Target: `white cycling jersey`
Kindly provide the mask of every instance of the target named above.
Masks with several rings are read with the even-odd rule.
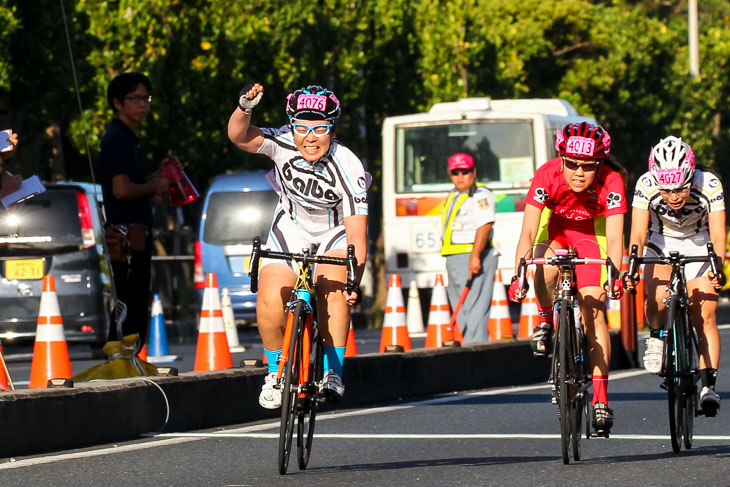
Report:
[[[723,189],[720,181],[712,172],[696,169],[694,174],[687,202],[681,209],[676,211],[670,208],[661,195],[659,189],[648,171],[637,180],[632,206],[637,208],[649,210],[650,216],[649,233],[655,233],[674,238],[688,238],[700,233],[709,232],[709,212],[725,210]]]
[[[280,128],[263,128],[264,140],[257,152],[266,155],[274,161],[276,180],[280,189],[280,198],[279,205],[293,222],[314,236],[343,225],[345,216],[368,215],[367,184],[364,167],[359,158],[346,147],[333,140],[330,149],[324,157],[315,162],[310,162],[303,158],[297,149],[288,125]]]

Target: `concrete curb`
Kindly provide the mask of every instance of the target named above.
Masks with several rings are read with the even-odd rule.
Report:
[[[265,368],[241,368],[205,373],[185,373],[175,377],[149,377],[80,383],[69,389],[29,389],[0,394],[0,457],[4,458],[131,439],[150,432],[186,431],[269,418],[279,418],[279,411],[266,411],[258,406],[258,397]],[[347,392],[339,407],[354,407],[418,396],[489,387],[520,385],[546,381],[549,373],[549,361],[533,358],[527,340],[466,346],[461,348],[413,350],[405,353],[364,355],[347,359],[344,376]],[[614,353],[612,368],[626,368],[627,362],[621,353]],[[612,333],[612,349],[618,352],[621,348],[619,334]]]

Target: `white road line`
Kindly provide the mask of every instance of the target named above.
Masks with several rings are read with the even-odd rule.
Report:
[[[527,433],[499,434],[370,434],[340,433],[336,434],[326,433],[319,433],[315,435],[319,439],[433,439],[441,440],[456,439],[548,439],[552,440],[560,439],[560,434],[531,434]],[[177,433],[165,434],[164,437],[219,438],[275,439],[279,438],[279,433],[245,433],[215,432],[213,433]],[[610,439],[622,440],[657,441],[667,441],[672,438],[668,435],[647,435],[611,434]],[[730,441],[730,435],[694,435],[693,440],[720,441]]]
[[[42,456],[15,461],[11,459],[5,463],[0,463],[0,470],[4,470],[98,456],[109,454],[141,450],[195,441],[227,435],[244,438],[278,438],[278,433],[254,433],[279,428],[279,421],[271,422],[241,427],[218,433],[166,433],[148,436],[155,438],[161,438],[153,441],[100,449],[64,454]],[[475,397],[517,393],[550,388],[549,383],[536,385],[509,387],[484,391],[460,393],[396,405],[343,412],[336,412],[317,415],[317,422],[322,421],[355,416],[363,416],[391,412],[420,406],[446,403],[464,400]],[[632,370],[612,374],[611,379],[616,380],[646,374],[645,370]],[[540,436],[507,435],[517,438],[536,438]],[[317,438],[326,438],[325,434],[317,434]],[[544,437],[552,439],[557,435],[547,435]],[[612,439],[621,435],[612,435]]]

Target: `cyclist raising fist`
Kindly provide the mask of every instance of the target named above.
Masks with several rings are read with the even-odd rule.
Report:
[[[716,249],[725,248],[725,212],[723,188],[719,179],[706,168],[696,165],[692,147],[678,137],[668,136],[652,148],[649,158],[649,170],[638,179],[634,193],[630,245],[637,244],[640,257],[643,253],[651,257],[668,256],[670,251],[676,251],[685,256],[707,256],[706,244],[711,241]],[[688,263],[685,267],[690,311],[697,330],[702,386],[700,397],[702,409],[716,412],[720,404],[720,398],[715,389],[721,347],[716,316],[719,290],[724,283],[724,274],[711,275],[709,263]],[[651,330],[646,342],[644,364],[647,371],[657,374],[661,369],[664,341],[660,334],[664,320],[666,291],[672,268],[668,266],[646,264],[645,269],[646,317]],[[633,287],[633,283],[627,279],[627,286]],[[722,261],[717,265],[722,270]]]
[[[606,157],[609,153],[611,141],[609,134],[600,126],[582,122],[568,125],[557,131],[555,145],[559,157],[545,163],[536,172],[527,196],[521,235],[517,247],[515,270],[521,258],[551,256],[555,249],[575,248],[578,256],[604,259],[609,256],[614,263],[621,262],[623,247],[623,224],[626,207],[624,183],[616,168]],[[607,281],[605,266],[586,265],[577,267],[575,272],[583,323],[586,335],[593,380],[593,426],[597,431],[608,433],[613,425],[613,411],[608,407],[607,386],[610,357],[610,340],[604,312],[606,293],[604,286]],[[535,278],[535,287],[538,303],[539,323],[533,332],[532,345],[535,356],[548,356],[552,348],[551,342],[553,333],[552,298],[559,269],[549,266],[539,266]],[[519,300],[516,275],[510,287],[510,300]],[[612,292],[621,295],[620,281],[616,279],[617,285]]]
[[[242,151],[267,155],[273,162],[279,200],[265,248],[285,252],[298,252],[315,247],[317,255],[345,257],[347,244],[353,244],[358,264],[356,282],[360,281],[366,258],[366,234],[368,209],[367,192],[368,180],[362,163],[350,150],[335,140],[336,124],[341,112],[340,102],[331,90],[314,85],[296,90],[286,97],[287,125],[277,128],[259,128],[250,124],[252,111],[262,98],[264,87],[257,83],[245,87],[239,95],[238,106],[229,119],[228,134],[231,141]],[[350,307],[359,300],[360,291],[350,292],[342,290],[346,280],[346,270],[343,266],[319,265],[315,267],[314,280],[320,329],[324,344],[324,377],[320,389],[334,399],[343,395],[342,366],[350,320]],[[295,284],[297,273],[291,265],[278,260],[262,259],[257,300],[257,322],[269,368],[259,399],[261,406],[272,410],[281,406],[281,390],[276,387],[276,375],[285,326],[284,306]]]

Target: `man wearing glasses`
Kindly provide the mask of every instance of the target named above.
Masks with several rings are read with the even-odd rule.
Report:
[[[122,336],[138,333],[140,337],[140,346],[145,343],[146,333],[149,322],[152,211],[150,195],[167,192],[170,182],[160,175],[160,169],[147,176],[143,165],[136,131],[148,113],[151,101],[151,83],[145,74],[131,72],[119,75],[110,82],[107,91],[107,101],[115,114],[100,144],[99,157],[99,175],[103,194],[106,218],[107,245],[110,252],[117,299],[127,304],[127,316],[122,325]],[[110,339],[118,339],[116,322],[111,324]]]
[[[448,279],[447,293],[452,306],[456,305],[465,287],[470,287],[457,318],[465,343],[488,342],[487,319],[490,308],[494,283],[494,278],[498,262],[498,254],[492,245],[492,235],[496,212],[496,201],[492,192],[476,180],[477,175],[473,157],[465,153],[455,153],[448,159],[448,167],[454,188],[450,193],[442,211],[442,246],[441,253],[445,256]]]

